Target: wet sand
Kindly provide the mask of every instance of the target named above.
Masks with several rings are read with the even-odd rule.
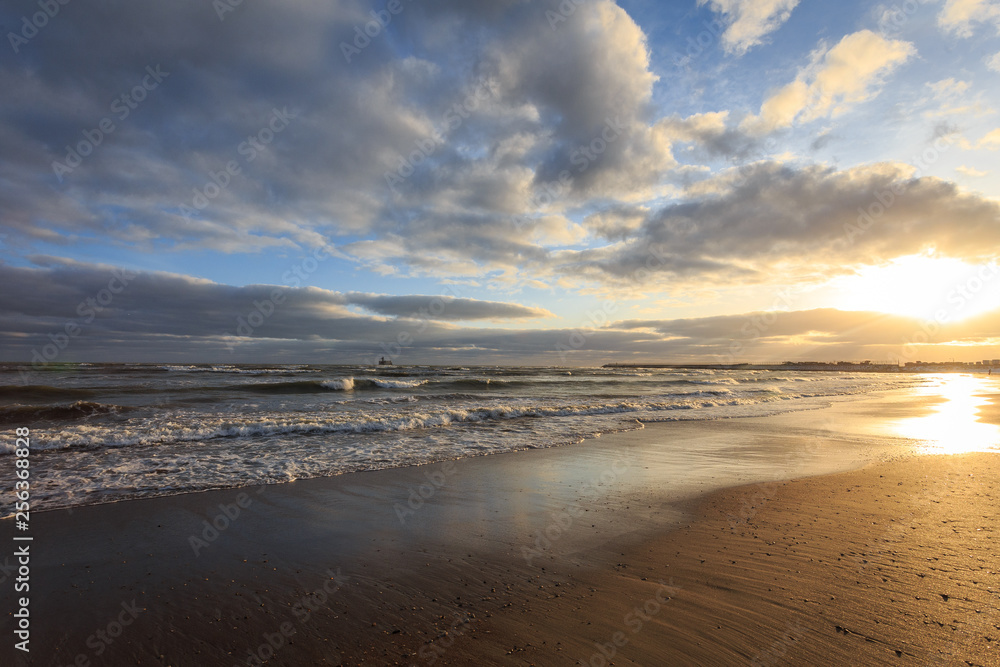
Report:
[[[996,425],[1000,425],[1000,394],[985,394],[984,396],[989,399],[990,403],[978,409],[978,420],[982,422]]]
[[[0,653],[3,664],[63,665],[432,664],[566,665],[579,664],[1000,664],[1000,561],[994,531],[1000,491],[997,453],[914,456],[915,443],[893,436],[892,423],[931,416],[947,397],[897,392],[838,402],[826,409],[749,419],[659,424],[570,446],[241,490],[226,490],[42,513],[33,516],[31,663],[8,643]],[[7,611],[14,608],[9,580],[3,597]],[[5,613],[2,632],[11,638],[13,618]],[[983,421],[997,409],[988,406],[978,412]]]

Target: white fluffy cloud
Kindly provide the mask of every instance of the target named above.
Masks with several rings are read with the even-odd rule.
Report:
[[[795,80],[773,93],[762,105],[759,115],[747,117],[741,126],[747,132],[760,135],[801,122],[842,114],[855,105],[870,99],[878,94],[880,85],[886,76],[916,53],[914,46],[906,41],[887,39],[867,29],[846,36],[836,45],[829,49],[821,48],[813,54],[811,64],[801,69]]]
[[[938,24],[947,31],[957,34],[962,37],[970,37],[973,33],[976,24],[983,23],[991,23],[1000,31],[1000,0],[948,0],[938,17]]]
[[[721,15],[726,27],[722,37],[722,42],[727,53],[742,55],[754,46],[761,44],[765,37],[776,30],[787,21],[800,0],[698,0],[699,6],[708,4],[713,11]]]
[[[962,165],[955,168],[957,172],[971,178],[981,178],[989,175],[989,172],[983,171],[970,166]]]
[[[975,148],[984,148],[988,150],[996,150],[1000,149],[1000,127],[991,131],[978,140]]]

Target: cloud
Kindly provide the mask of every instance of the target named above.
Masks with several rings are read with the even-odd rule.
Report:
[[[932,90],[934,97],[938,99],[949,99],[955,97],[960,96],[970,89],[970,84],[965,81],[960,81],[952,77],[933,83],[928,82],[925,85]]]
[[[823,309],[758,312],[705,318],[670,320],[636,320],[616,322],[610,326],[616,329],[646,331],[663,337],[673,347],[687,352],[702,351],[704,360],[719,363],[799,361],[814,360],[859,360],[864,358],[905,362],[921,359],[945,360],[955,353],[952,346],[985,345],[994,350],[997,342],[993,327],[1000,325],[1000,310],[961,321],[927,322],[914,318],[870,312]]]
[[[989,172],[979,170],[968,166],[962,165],[955,168],[957,172],[969,177],[974,178],[981,178],[989,175]]]
[[[869,165],[842,171],[820,166],[796,168],[775,162],[762,162],[715,177],[701,184],[704,194],[651,211],[641,223],[631,219],[616,230],[618,242],[603,248],[555,253],[550,257],[558,272],[616,289],[642,289],[654,284],[659,291],[682,291],[694,285],[721,287],[736,281],[746,284],[824,280],[846,266],[883,261],[935,247],[942,255],[973,259],[991,257],[989,249],[1000,244],[1000,205],[994,200],[960,191],[955,184],[930,177],[915,177],[913,167],[894,163]]]
[[[996,150],[1000,149],[1000,127],[991,131],[978,140],[976,144],[976,148],[983,148],[989,150]]]
[[[618,241],[625,240],[637,230],[649,215],[649,209],[642,206],[620,205],[606,208],[587,217],[583,224],[598,237],[611,241]]]
[[[352,292],[342,293],[311,287],[294,288],[269,285],[231,286],[177,274],[158,272],[137,272],[52,257],[34,257],[34,266],[18,267],[0,263],[0,279],[6,287],[0,295],[0,330],[12,346],[24,350],[38,349],[60,337],[74,336],[65,360],[78,359],[76,349],[112,347],[112,341],[128,339],[136,357],[156,361],[157,348],[142,349],[143,342],[172,337],[221,345],[241,345],[250,339],[354,341],[359,350],[378,341],[394,341],[400,331],[431,338],[451,332],[450,321],[508,321],[553,316],[541,308],[455,296],[457,289],[449,289],[452,295],[434,296],[412,295],[396,296]],[[392,319],[351,312],[351,305]],[[18,297],[30,292],[31,300]]]
[[[806,122],[821,118],[841,115],[854,106],[876,96],[885,77],[917,52],[911,43],[898,40],[889,40],[868,30],[864,30],[846,36],[836,45],[829,49],[822,47],[813,53],[811,65],[801,68],[795,80],[776,91],[763,103],[759,115],[746,117],[740,128],[754,135],[765,134],[781,128],[789,127],[796,122]]]
[[[365,142],[376,153],[399,138],[405,112],[390,102],[403,91],[385,77],[355,78],[345,62],[328,57],[331,37],[346,37],[361,16],[334,3],[319,7],[298,0],[267,8],[242,7],[221,22],[210,5],[182,0],[166,8],[109,5],[90,9],[68,6],[45,28],[45,41],[32,42],[17,59],[6,59],[0,67],[0,81],[21,91],[17,105],[6,105],[0,115],[0,144],[4,153],[3,178],[13,186],[0,191],[8,222],[20,235],[41,240],[56,232],[81,242],[98,235],[139,250],[195,247],[237,252],[279,247],[323,246],[330,231],[369,224],[376,207],[368,184],[382,179],[378,162],[357,159]],[[113,101],[142,83],[147,66],[164,71],[164,79],[133,108]],[[88,154],[71,172],[55,174],[53,166],[78,148]],[[374,43],[356,68],[387,62],[385,53]],[[291,121],[276,134],[269,128],[275,110],[289,110]],[[258,151],[245,142],[263,132],[269,141]],[[95,131],[105,118],[114,130]],[[296,57],[290,57],[286,44],[295,42]],[[196,212],[186,217],[180,213],[183,205]],[[341,124],[320,122],[322,118],[338,118]],[[230,161],[239,174],[225,174]],[[340,94],[348,86],[358,95]]]
[[[789,18],[793,10],[798,4],[800,0],[698,0],[699,7],[708,4],[713,12],[721,15],[726,25],[722,38],[726,52],[740,56],[754,46],[761,44],[766,36],[780,28]]]
[[[480,69],[495,82],[502,112],[511,119],[520,113],[526,120],[517,124],[528,145],[518,168],[528,167],[529,182],[513,205],[519,212],[533,209],[532,199],[547,186],[564,182],[559,197],[574,202],[584,198],[632,196],[657,184],[662,174],[675,166],[668,137],[660,136],[652,125],[652,88],[658,78],[650,68],[650,54],[645,34],[626,12],[611,1],[603,0],[579,5],[570,19],[553,31],[546,23],[526,22],[484,46]],[[490,182],[505,171],[503,164],[484,164]],[[450,171],[436,178],[450,180],[467,171],[469,164],[455,164],[455,176]]]
[[[552,313],[542,308],[529,307],[512,303],[497,302],[447,296],[410,295],[400,296],[353,293],[344,294],[345,303],[358,306],[377,314],[418,319],[431,319],[441,321],[505,320],[555,317]]]
[[[771,344],[797,336],[808,335],[825,343],[836,340],[867,344],[893,342],[900,339],[894,333],[912,331],[920,325],[912,318],[879,313],[844,311],[827,308],[803,311],[785,311],[755,312],[704,318],[665,320],[637,320],[617,322],[611,326],[623,329],[649,329],[667,337],[679,337],[708,342],[748,339],[763,339]]]
[[[1000,52],[999,52],[986,59],[987,67],[991,70],[996,72],[1000,72]]]
[[[776,281],[820,281],[859,263],[875,263],[935,247],[941,254],[970,259],[982,256],[993,243],[1000,245],[1000,204],[977,194],[963,192],[953,183],[921,175],[911,166],[899,163],[882,163],[841,170],[819,165],[800,167],[766,159],[696,181],[667,205],[611,203],[584,218],[580,226],[590,234],[583,246],[541,247],[529,241],[535,222],[520,227],[512,220],[488,216],[453,215],[413,220],[407,236],[342,246],[344,252],[365,256],[372,266],[389,272],[404,267],[433,276],[459,275],[481,278],[494,287],[540,283],[569,290],[606,290],[628,299],[649,292],[678,295],[695,288],[721,288],[736,282],[742,285],[772,284]],[[926,148],[939,152],[955,143],[951,137],[938,137]]]
[[[828,130],[816,135],[816,137],[810,145],[810,149],[813,151],[818,151],[824,149],[833,141],[839,137]]]
[[[20,93],[0,110],[0,206],[11,241],[30,246],[106,244],[127,253],[212,252],[236,253],[293,252],[319,247],[379,273],[469,279],[492,275],[495,280],[548,279],[544,269],[530,278],[520,269],[543,266],[551,248],[582,243],[587,233],[568,212],[598,200],[627,204],[665,195],[669,179],[682,177],[691,160],[747,154],[754,142],[732,127],[726,112],[658,115],[652,94],[656,80],[645,33],[623,9],[609,0],[584,3],[552,31],[543,10],[559,2],[466,3],[435,1],[407,4],[390,25],[347,63],[339,44],[353,44],[355,27],[370,19],[371,2],[316,3],[293,0],[274,6],[241,5],[220,22],[211,6],[192,0],[180,0],[169,7],[67,6],[20,58],[0,61],[0,86]],[[108,103],[142,81],[147,64],[170,74],[123,120]],[[52,170],[107,116],[116,126],[61,183]],[[268,129],[276,110],[290,119],[279,133]],[[258,150],[247,140],[262,134],[270,140]]]
[[[992,23],[1000,32],[1000,3],[996,0],[948,0],[938,16],[938,25],[948,32],[954,33],[961,37],[971,37],[976,23]]]
[[[541,363],[591,364],[624,361],[723,362],[738,349],[739,361],[780,361],[786,359],[895,358],[917,331],[927,331],[925,323],[903,317],[825,309],[666,320],[627,320],[581,329],[479,328],[450,324],[442,320],[514,318],[546,315],[542,310],[455,297],[392,296],[258,285],[236,287],[176,274],[134,272],[40,256],[30,268],[0,264],[0,277],[7,288],[0,295],[0,359],[27,361],[47,358],[52,361],[241,362],[280,359],[289,363],[332,360],[338,363],[370,363],[385,354],[405,363]],[[924,358],[955,354],[936,351],[932,344],[988,344],[1000,326],[1000,311],[934,329],[927,347],[918,349]],[[394,316],[389,318],[351,313],[350,304]],[[557,353],[582,337],[586,344],[565,358]],[[31,292],[31,300],[16,297]]]
[[[926,83],[925,87],[931,90],[931,98],[920,101],[917,106],[928,106],[922,115],[926,118],[934,119],[958,116],[963,117],[992,115],[996,112],[984,100],[983,90],[973,95],[968,94],[973,86],[968,82],[949,78],[932,83]]]

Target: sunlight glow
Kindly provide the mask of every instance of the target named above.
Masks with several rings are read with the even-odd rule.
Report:
[[[973,265],[959,259],[937,257],[926,255],[912,255],[897,258],[885,265],[860,267],[854,275],[837,278],[831,282],[835,307],[846,310],[883,312],[928,320],[943,312],[947,315],[943,321],[954,322],[1000,308],[1000,267],[993,265]]]
[[[921,453],[938,454],[956,454],[969,452],[1000,451],[1000,426],[977,421],[979,408],[990,403],[985,393],[996,394],[996,385],[982,378],[963,376],[942,376],[937,384],[921,389],[929,395],[943,397],[945,402],[933,407],[931,415],[900,420],[892,429],[900,436],[925,441],[926,445]]]

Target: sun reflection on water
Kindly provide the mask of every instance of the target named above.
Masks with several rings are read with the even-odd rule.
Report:
[[[979,409],[991,404],[989,395],[1000,393],[995,383],[982,378],[955,375],[936,378],[935,384],[921,389],[927,395],[943,398],[944,402],[932,407],[931,414],[921,417],[900,420],[894,427],[895,432],[904,437],[924,441],[924,445],[918,449],[923,453],[944,454],[956,454],[970,452],[1000,451],[1000,426],[978,421]]]

